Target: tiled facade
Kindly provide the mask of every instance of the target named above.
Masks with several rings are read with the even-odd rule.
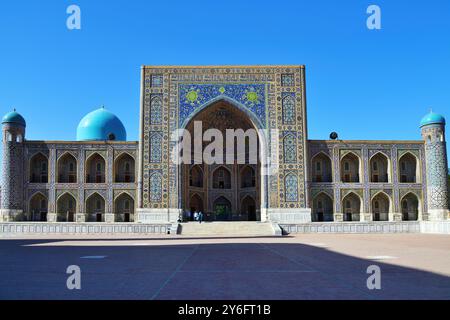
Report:
[[[35,210],[47,211],[46,221],[85,221],[159,223],[176,222],[188,205],[183,191],[186,187],[181,167],[172,161],[171,152],[177,145],[171,138],[176,130],[186,128],[203,111],[222,103],[238,111],[262,133],[258,140],[270,165],[278,168],[270,174],[258,174],[257,182],[258,220],[278,222],[284,224],[317,221],[360,221],[445,220],[448,214],[447,167],[444,125],[431,125],[422,127],[423,141],[328,141],[308,140],[306,122],[305,68],[301,66],[160,67],[144,66],[141,73],[140,142],[112,142],[33,141],[24,139],[26,130],[9,125],[3,125],[3,169],[1,203],[3,221],[36,220]],[[132,170],[124,181],[117,182],[117,164],[125,153]],[[66,164],[73,174],[64,183],[60,182],[60,173]],[[76,179],[69,161],[64,165],[60,163],[65,156],[76,161]],[[48,178],[33,175],[34,170],[43,171]]]

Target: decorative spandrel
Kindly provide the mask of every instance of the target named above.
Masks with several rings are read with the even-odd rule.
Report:
[[[248,109],[260,122],[262,126],[265,126],[266,120],[266,88],[265,84],[179,84],[179,125],[182,126],[189,117],[199,108],[207,104],[211,101],[220,100],[221,97],[235,101],[240,105]]]

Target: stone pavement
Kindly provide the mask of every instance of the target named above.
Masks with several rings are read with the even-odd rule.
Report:
[[[123,239],[112,236],[108,239],[95,239],[91,237],[80,239],[61,238],[35,239],[0,239],[0,299],[244,299],[450,299],[450,235],[404,234],[371,234],[367,235],[327,234],[307,234],[286,237],[198,238],[157,236]],[[81,290],[68,290],[66,286],[67,275],[66,270],[69,265],[78,265],[81,269]],[[366,272],[369,265],[378,265],[381,269],[381,290],[369,290],[365,284],[369,276]]]

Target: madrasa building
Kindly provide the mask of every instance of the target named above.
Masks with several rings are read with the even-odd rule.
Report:
[[[303,225],[363,222],[371,225],[409,221],[443,221],[448,219],[447,164],[444,117],[431,111],[420,122],[421,141],[308,140],[306,104],[305,66],[142,66],[141,73],[140,126],[139,141],[128,141],[124,124],[110,111],[102,107],[86,115],[78,125],[75,141],[37,141],[26,138],[26,119],[16,111],[9,112],[2,118],[3,148],[0,221],[8,223],[17,222],[56,224],[98,225],[103,224],[116,226],[173,225],[186,219],[185,212],[203,211],[206,221],[244,221],[267,222],[285,227]],[[205,163],[200,161],[178,164],[170,154],[178,146],[172,134],[180,128],[193,133],[195,121],[202,121],[202,128],[257,130],[258,160],[254,163]],[[277,168],[268,173],[266,167]]]

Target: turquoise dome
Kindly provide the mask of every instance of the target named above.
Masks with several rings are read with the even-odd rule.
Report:
[[[18,113],[14,110],[6,114],[2,119],[2,124],[16,124],[26,127],[26,122],[24,118]]]
[[[446,123],[445,119],[442,115],[435,113],[431,111],[431,112],[424,116],[422,119],[420,123],[420,127],[422,127],[426,125],[435,124],[441,124],[445,125]]]
[[[120,119],[112,113],[104,108],[101,108],[87,114],[80,122],[77,128],[77,141],[103,141],[107,140],[124,141],[126,140],[126,131],[124,126]]]

